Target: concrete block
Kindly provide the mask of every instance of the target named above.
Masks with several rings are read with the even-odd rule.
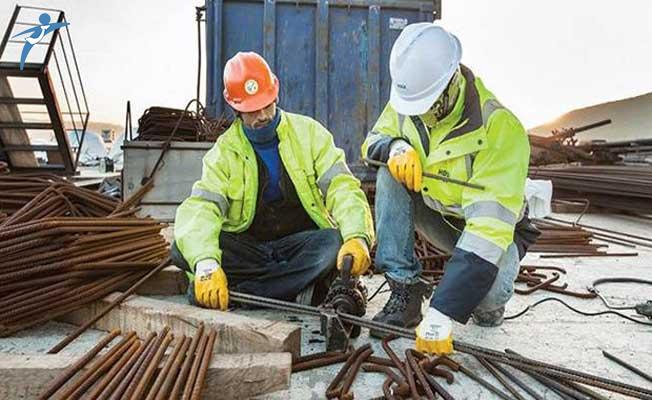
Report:
[[[203,322],[207,329],[213,328],[218,333],[214,349],[215,353],[252,353],[289,352],[295,355],[300,355],[301,337],[299,327],[280,321],[272,321],[244,316],[233,313],[205,309],[185,304],[180,304],[134,295],[112,310],[95,324],[93,328],[108,331],[118,328],[124,332],[134,331],[142,338],[152,331],[161,331],[164,326],[169,326],[173,334],[178,337],[182,335],[192,336],[199,324]],[[80,325],[97,315],[107,305],[120,294],[114,293],[101,300],[87,305],[60,318],[64,322]]]
[[[55,379],[67,368],[72,365],[77,358],[82,357],[67,354],[47,355],[21,355],[4,353],[0,353],[0,399],[14,400],[15,399],[36,399],[49,383]]]
[[[141,295],[174,295],[185,294],[188,286],[188,281],[185,272],[175,266],[168,266],[158,273],[149,279],[141,286],[136,290],[136,294]],[[120,289],[125,290],[130,286],[126,286]]]
[[[287,353],[267,353],[265,354],[224,354],[214,355],[211,361],[204,386],[202,399],[242,399],[289,388],[291,371],[291,355]],[[26,400],[37,399],[50,382],[58,377],[82,355],[59,354],[53,355],[46,354],[26,355],[20,355],[0,353],[0,399],[12,400],[17,399]]]

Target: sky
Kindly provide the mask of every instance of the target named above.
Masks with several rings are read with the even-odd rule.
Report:
[[[459,37],[463,47],[463,62],[482,78],[486,86],[529,127],[549,121],[572,109],[652,92],[652,0],[609,1],[603,0],[551,0],[545,1],[501,0],[443,0],[441,24]],[[131,100],[135,123],[145,108],[155,105],[183,108],[188,100],[196,96],[197,38],[194,6],[203,4],[202,0],[140,0],[136,1],[62,0],[31,0],[30,5],[65,9],[68,18],[93,121],[124,123],[126,101]],[[5,29],[15,5],[14,1],[0,0],[0,29]]]

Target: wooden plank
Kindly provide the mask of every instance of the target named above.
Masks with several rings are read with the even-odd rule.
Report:
[[[190,336],[194,333],[196,327],[202,322],[209,328],[213,328],[218,332],[214,353],[250,353],[289,352],[297,356],[300,354],[301,336],[299,327],[280,321],[272,321],[244,316],[233,313],[200,308],[186,304],[179,304],[135,295],[116,307],[94,325],[95,329],[106,330],[119,329],[125,332],[135,330],[139,337],[144,337],[151,331],[159,331],[168,325],[175,336],[185,335]],[[116,292],[99,301],[91,303],[61,318],[61,321],[79,325],[92,318],[110,302],[120,295]]]
[[[0,129],[0,141],[4,146],[19,145],[30,145],[30,141],[25,129]],[[7,153],[11,167],[20,168],[37,168],[38,164],[34,152],[28,151],[13,151]],[[21,122],[22,120],[18,109],[15,104],[0,104],[0,121],[8,121]],[[0,76],[0,96],[5,97],[13,97],[12,91],[6,76]]]
[[[242,399],[289,388],[291,369],[291,355],[287,353],[267,353],[263,354],[224,354],[216,355],[212,358],[207,374],[202,399]],[[36,399],[49,383],[60,375],[83,354],[44,354],[22,355],[0,353],[0,399],[23,399],[27,400]]]

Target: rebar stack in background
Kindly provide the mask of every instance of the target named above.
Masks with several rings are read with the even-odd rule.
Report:
[[[547,179],[553,181],[554,193],[554,198],[566,199],[586,198],[591,206],[603,207],[630,214],[652,214],[652,169],[648,166],[570,166],[531,167],[529,175],[533,179]]]
[[[197,114],[191,111],[186,111],[179,109],[160,107],[149,107],[138,120],[138,137],[134,140],[143,141],[166,141],[182,115],[184,115],[174,136],[174,141],[206,142],[204,141],[212,142],[216,140],[218,136],[226,130],[230,124],[225,118],[212,118],[208,117],[203,113]]]

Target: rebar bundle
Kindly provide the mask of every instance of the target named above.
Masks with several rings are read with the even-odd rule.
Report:
[[[113,331],[48,386],[38,399],[43,400],[52,398],[63,399],[77,399],[81,397],[95,399],[137,399],[152,400],[173,399],[196,400],[201,398],[216,339],[216,330],[205,331],[204,326],[200,325],[192,338],[184,336],[175,339],[167,326],[159,333],[152,332],[142,341],[131,331],[100,356],[100,351],[120,335],[120,330]],[[172,346],[171,350],[166,358],[165,352]]]
[[[531,167],[529,174],[532,179],[550,179],[553,183],[555,198],[586,198],[591,206],[603,207],[617,210],[622,212],[638,214],[652,214],[652,168],[648,166],[575,166],[551,167]]]
[[[175,133],[174,140],[179,141],[202,142],[212,142],[216,140],[218,136],[228,128],[229,122],[223,118],[214,119],[207,116],[202,112],[198,114],[194,112],[177,109],[161,107],[149,107],[138,120],[138,137],[134,140],[145,141],[166,141],[182,115],[183,117]]]
[[[8,336],[18,331],[53,319],[76,309],[92,301],[99,300],[112,292],[129,286],[157,266],[166,258],[168,251],[167,244],[159,231],[166,226],[152,219],[132,218],[48,218],[7,226],[0,227],[0,336]]]
[[[80,188],[57,176],[40,175],[36,176],[10,175],[0,176],[0,210],[12,217],[4,223],[10,224],[42,218],[46,216],[52,217],[56,216],[89,217],[105,217],[114,212],[119,205],[119,201],[91,190]],[[133,215],[133,213],[127,213],[123,215]]]

